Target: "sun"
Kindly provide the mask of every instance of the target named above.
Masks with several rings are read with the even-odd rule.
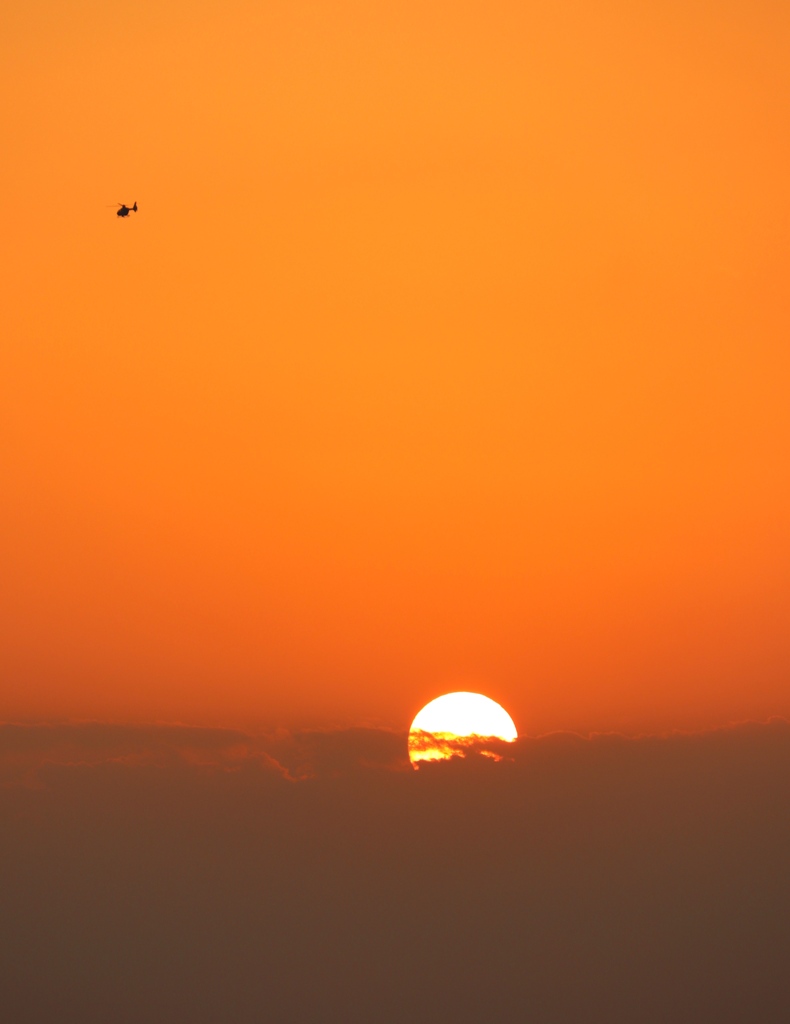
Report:
[[[443,695],[426,704],[412,722],[409,733],[409,756],[413,765],[422,760],[441,760],[456,756],[464,756],[464,748],[481,738],[494,738],[510,742],[514,741],[518,734],[512,718],[497,702],[479,693],[460,691]]]

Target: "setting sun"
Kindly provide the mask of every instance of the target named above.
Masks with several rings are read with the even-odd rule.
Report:
[[[482,694],[461,691],[443,695],[426,704],[413,720],[409,733],[409,756],[412,764],[425,760],[437,760],[446,759],[457,755],[464,756],[464,747],[482,738],[494,738],[509,742],[515,740],[518,734],[512,718],[499,704]]]

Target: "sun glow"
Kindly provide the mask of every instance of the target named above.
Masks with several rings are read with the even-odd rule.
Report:
[[[443,695],[428,703],[417,715],[411,725],[409,733],[409,756],[412,764],[425,760],[440,760],[465,755],[465,749],[473,744],[478,745],[480,740],[490,738],[511,742],[517,738],[517,730],[511,717],[499,704],[482,694],[461,691]],[[481,749],[480,752],[496,757],[495,753]]]

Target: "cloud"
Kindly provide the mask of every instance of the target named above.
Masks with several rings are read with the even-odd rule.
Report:
[[[513,752],[510,742],[502,740],[497,737],[471,736],[458,736],[446,733],[434,733],[424,730],[416,730],[409,733],[408,743],[410,755],[415,761],[418,768],[426,761],[483,756],[499,761],[513,758]]]
[[[272,734],[254,735],[239,730],[168,725],[126,725],[90,722],[30,725],[0,724],[0,781],[7,784],[32,779],[46,767],[120,765],[130,767],[213,769],[228,772],[256,768],[273,771],[293,781],[375,770],[405,771],[409,766],[405,733],[367,727],[327,730],[280,730]],[[746,723],[705,733],[630,738],[617,734],[597,734],[587,737],[561,732],[537,738],[521,737],[512,743],[492,737],[448,738],[427,734],[409,740],[409,746],[440,747],[448,754],[458,754],[452,765],[421,762],[420,771],[472,771],[485,768],[480,757],[510,764],[515,771],[539,772],[556,769],[605,771],[607,766],[628,764],[629,772],[640,771],[649,764],[653,771],[693,768],[726,751],[728,758],[745,762],[746,770],[752,757],[765,758],[788,741],[790,724],[780,718],[765,724]]]
[[[292,731],[282,730],[272,735],[256,736],[235,730],[163,725],[122,725],[92,722],[91,723],[29,725],[0,724],[0,783],[40,784],[45,770],[54,768],[113,766],[183,769],[189,768],[230,772],[255,769],[273,771],[293,780],[346,773],[350,771],[408,767],[404,736],[386,730],[359,728],[327,731],[313,730]]]

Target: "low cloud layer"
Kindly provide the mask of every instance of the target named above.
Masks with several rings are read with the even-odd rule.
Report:
[[[230,730],[84,725],[0,726],[0,996],[15,1024],[164,1021],[175,1022],[476,1022],[480,1020],[625,1024],[781,1022],[790,1015],[785,975],[790,941],[790,725],[779,721],[694,736],[634,739],[556,735],[503,745],[503,761],[476,756],[410,769],[403,735],[368,729],[252,736]]]
[[[253,769],[277,773],[293,781],[369,768],[406,768],[405,737],[385,730],[359,728],[329,731],[283,731],[263,736],[255,736],[237,730],[155,725],[151,726],[132,726],[98,723],[26,726],[11,724],[0,725],[0,784],[41,784],[50,768],[113,766],[183,769],[190,768],[230,772]]]

